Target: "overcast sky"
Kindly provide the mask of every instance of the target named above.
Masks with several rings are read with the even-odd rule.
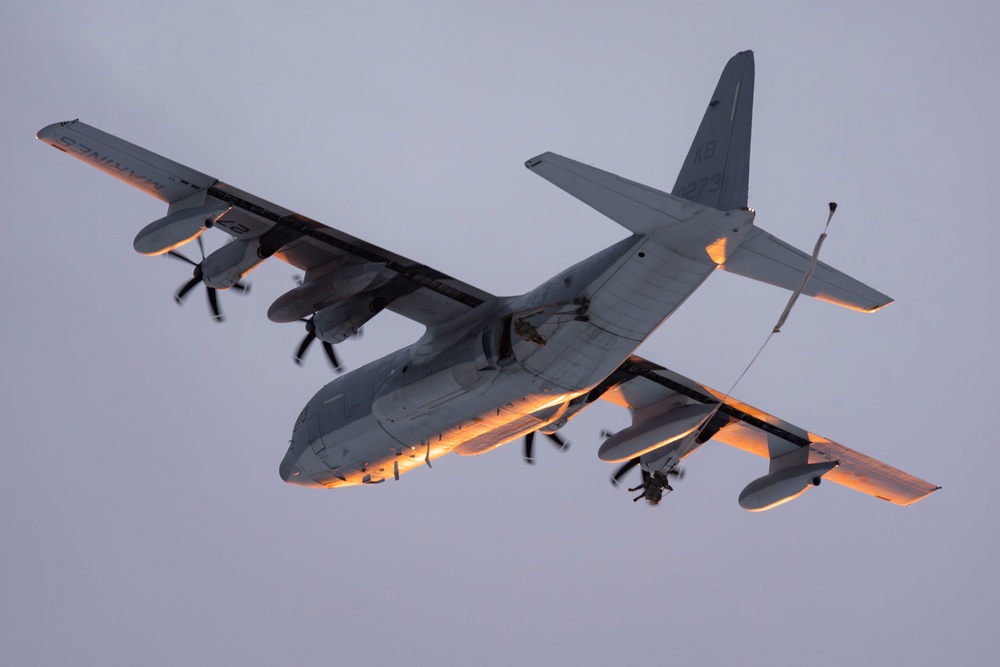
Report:
[[[995,33],[1000,11],[992,3],[505,2],[12,2],[0,4],[0,157],[4,213],[0,515],[0,662],[11,665],[536,664],[993,664],[998,614],[996,469],[997,288],[998,62]],[[275,260],[255,271],[251,296],[221,295],[228,322],[214,325],[200,293],[178,309],[170,296],[191,274],[180,262],[139,256],[130,247],[136,231],[166,212],[162,203],[34,140],[37,129],[73,117],[497,294],[519,293],[625,235],[622,229],[522,167],[525,160],[548,149],[669,191],[725,62],[744,48],[755,50],[757,70],[750,195],[759,226],[808,251],[822,229],[828,200],[840,203],[822,259],[897,298],[885,311],[867,316],[805,298],[735,393],[737,398],[944,487],[926,501],[904,509],[829,483],[772,512],[751,515],[737,506],[739,491],[767,470],[766,461],[712,442],[686,460],[687,476],[656,510],[607,483],[613,468],[597,460],[600,430],[626,427],[629,413],[610,404],[597,404],[564,429],[573,445],[565,455],[540,442],[535,467],[524,466],[517,443],[477,458],[449,457],[377,487],[318,492],[283,484],[277,471],[299,409],[331,376],[317,346],[303,370],[290,358],[304,331],[265,319],[270,301],[294,286],[294,270]],[[723,390],[739,375],[784,308],[787,292],[719,272],[640,348],[641,355]],[[421,328],[385,312],[339,350],[354,368],[415,340]]]

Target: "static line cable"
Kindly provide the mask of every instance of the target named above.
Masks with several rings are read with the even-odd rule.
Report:
[[[828,219],[824,228],[815,245],[810,264],[798,288],[794,291],[778,321],[774,328],[772,333],[779,333],[798,297],[806,286],[814,270],[817,263],[820,250],[823,243],[827,236],[827,232],[832,217],[836,210],[837,206],[836,202],[830,202]]]
[[[809,266],[804,275],[799,285],[793,292],[785,308],[774,327],[749,363],[711,413],[705,418],[700,427],[690,434],[678,449],[682,457],[695,441],[704,429],[725,403],[740,382],[761,355],[773,336],[780,331],[788,317],[797,299],[806,286],[813,272],[818,261],[819,252],[826,237],[830,222],[837,207],[836,202],[829,202],[829,214],[823,231],[816,242]]]

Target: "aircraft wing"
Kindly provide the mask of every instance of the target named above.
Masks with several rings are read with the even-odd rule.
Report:
[[[78,121],[74,120],[50,125],[37,132],[37,138],[70,155],[156,197],[170,205],[168,214],[195,207],[199,210],[223,212],[213,225],[238,239],[259,238],[270,232],[280,245],[275,256],[305,272],[305,288],[312,280],[332,285],[352,280],[358,285],[358,275],[364,275],[364,283],[372,286],[372,293],[384,307],[428,326],[449,322],[495,297],[486,292],[419,263],[299,214]]]
[[[911,505],[940,488],[831,440],[817,435],[744,403],[725,397],[724,393],[708,387],[637,356],[632,356],[608,380],[613,386],[602,394],[601,398],[629,409],[641,417],[644,410],[656,410],[656,404],[670,404],[670,400],[682,397],[688,401],[705,404],[724,402],[719,411],[729,422],[711,437],[718,441],[766,458],[774,458],[804,447],[809,449],[808,462],[838,461],[839,465],[822,478],[899,505]]]

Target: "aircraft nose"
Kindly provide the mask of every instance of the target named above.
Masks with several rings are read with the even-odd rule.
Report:
[[[287,482],[291,479],[297,459],[297,456],[293,448],[289,448],[279,466],[279,474],[282,480]]]

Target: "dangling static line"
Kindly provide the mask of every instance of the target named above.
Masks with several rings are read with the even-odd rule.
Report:
[[[724,396],[698,428],[686,437],[677,451],[684,452],[698,437],[731,395],[736,387],[760,356],[770,341],[774,334],[779,333],[797,299],[806,286],[816,266],[821,247],[826,237],[830,222],[837,207],[836,202],[829,202],[829,215],[823,230],[815,245],[810,264],[799,286],[792,294],[785,308],[774,327],[749,363]]]

